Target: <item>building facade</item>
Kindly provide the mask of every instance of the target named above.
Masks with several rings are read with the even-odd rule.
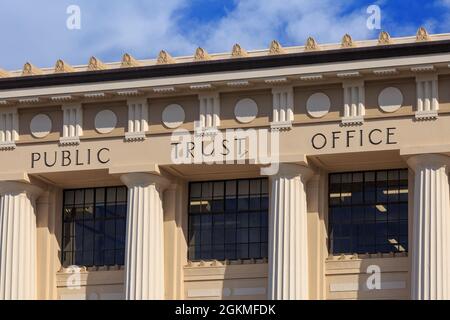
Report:
[[[450,151],[450,34],[430,35],[421,27],[414,37],[392,38],[383,31],[378,40],[356,41],[346,34],[340,44],[319,44],[311,37],[304,46],[284,48],[274,40],[269,49],[249,52],[236,43],[231,53],[209,54],[199,47],[194,56],[175,58],[163,50],[155,60],[138,60],[126,53],[119,63],[104,63],[92,56],[87,66],[72,66],[59,59],[54,68],[40,69],[27,62],[21,71],[0,71],[0,299],[450,299],[450,213],[448,168]]]

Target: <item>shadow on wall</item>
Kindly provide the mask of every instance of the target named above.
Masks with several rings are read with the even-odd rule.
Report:
[[[267,276],[268,264],[263,260],[240,260],[231,262],[233,264],[226,264],[217,261],[209,262],[192,262],[184,268],[185,276],[185,298],[189,300],[202,300],[206,299],[219,300],[267,300]]]
[[[382,299],[397,299],[406,300],[410,299],[410,275],[409,270],[410,258],[406,256],[400,256],[392,257],[389,255],[373,255],[373,257],[361,258],[355,258],[352,256],[345,256],[335,257],[326,261],[326,275],[327,299],[357,299],[361,300]]]

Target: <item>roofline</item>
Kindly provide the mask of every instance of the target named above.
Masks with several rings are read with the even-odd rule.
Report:
[[[326,63],[402,57],[450,52],[450,40],[419,42],[402,44],[380,45],[372,47],[358,47],[342,49],[273,55],[253,57],[236,58],[171,64],[90,71],[73,72],[67,73],[38,75],[19,77],[0,78],[0,90],[42,87],[76,84],[105,82],[176,76],[194,74],[204,74],[220,72],[229,72],[243,70],[252,70],[269,68],[308,65]]]

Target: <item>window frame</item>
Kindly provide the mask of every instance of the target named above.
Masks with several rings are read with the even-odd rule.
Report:
[[[330,255],[355,254],[384,254],[388,253],[401,254],[408,254],[410,245],[409,240],[409,222],[410,218],[409,213],[409,168],[393,168],[391,169],[363,170],[357,171],[332,172],[328,173],[327,198],[327,230],[328,242],[327,240],[328,251]],[[406,241],[405,243],[401,242],[397,244],[402,247],[406,242],[406,247],[404,251],[399,250],[386,252],[382,250],[377,250],[378,244],[376,238],[376,229],[374,235],[375,233],[374,239],[370,246],[374,247],[373,252],[348,252],[334,251],[335,244],[332,242],[336,239],[332,234],[334,225],[333,222],[332,208],[348,207],[351,209],[355,206],[359,206],[364,207],[390,204],[388,200],[378,203],[376,197],[373,204],[365,200],[366,192],[365,193],[366,184],[365,173],[371,173],[375,174],[374,182],[375,186],[374,196],[377,196],[378,181],[384,181],[377,179],[377,174],[381,172],[387,172],[386,186],[389,190],[389,173],[398,171],[398,178],[395,180],[398,186],[398,191],[402,187],[401,181],[405,180],[401,178],[401,173],[402,171],[406,173],[406,186],[408,192],[405,200],[401,200],[399,191],[398,199],[392,203],[399,206],[398,217],[396,220],[399,229],[396,234],[399,237],[405,237]],[[340,175],[341,179],[339,183],[340,189],[339,193],[342,195],[342,175],[351,174],[353,184],[353,174],[362,174],[363,178],[362,184],[363,188],[362,193],[363,194],[361,203],[357,204],[342,205],[332,205],[331,202],[331,179],[333,175]],[[352,230],[349,237],[350,243],[350,247],[353,249],[359,245],[358,239],[355,240],[353,235]],[[406,204],[406,219],[401,218],[401,213],[400,206]],[[406,235],[402,235],[400,228],[400,224],[406,221]],[[355,223],[354,223],[352,210],[350,210],[350,228],[353,230]],[[374,221],[375,228],[376,228],[377,220],[376,215]],[[364,217],[364,224],[368,224],[367,223]],[[354,240],[358,245],[353,245]],[[389,230],[388,225],[385,229]],[[386,218],[387,223],[390,221]],[[388,230],[386,235],[389,236]]]
[[[123,266],[125,263],[125,247],[127,224],[128,192],[128,187],[121,185],[113,186],[77,188],[64,189],[62,192],[63,202],[62,200],[61,241],[61,253],[60,257],[62,266],[67,267],[75,265],[89,267],[116,266]],[[83,254],[90,251],[84,249],[84,233],[86,226],[85,221],[91,221],[85,219],[85,212],[83,212],[82,225],[83,230],[82,239],[82,250],[76,250],[76,239],[75,230],[71,231],[70,240],[72,241],[70,250],[65,250],[66,244],[66,223],[73,224],[75,229],[76,219],[74,218],[67,220],[65,211],[70,205],[72,210],[81,206],[85,210],[89,205],[93,207],[92,220],[93,225],[92,254],[92,263],[84,264],[76,264],[76,252],[81,251]],[[114,249],[106,249],[105,240],[103,240],[103,247],[97,250],[101,250],[103,255],[102,264],[96,264],[96,238],[99,233],[96,232],[96,222],[101,220],[104,224],[107,221],[114,221]],[[106,263],[105,251],[114,251],[114,256],[113,263]],[[115,212],[113,217],[107,217],[107,206],[114,203]],[[83,191],[83,204],[76,204],[76,191]],[[114,189],[115,197],[114,202],[108,202],[107,198],[109,189]],[[73,192],[73,203],[68,206],[66,202],[66,193]],[[86,202],[86,190],[93,190],[92,203]],[[98,205],[104,207],[103,217],[99,219],[96,218]],[[117,220],[123,220],[123,234],[119,238],[120,230],[118,233]],[[118,195],[119,188],[125,191],[125,200],[119,202]],[[103,190],[104,194],[104,201],[97,201],[97,190]],[[125,212],[119,217],[117,209],[119,205],[125,206]],[[123,248],[117,248],[117,242],[122,237],[125,244]],[[69,265],[65,263],[65,254],[69,252],[71,256]],[[123,250],[123,261],[118,261],[117,252]],[[106,238],[106,226],[103,224],[103,232],[99,234]]]
[[[269,223],[270,197],[269,182],[268,178],[262,177],[257,177],[253,178],[221,179],[214,180],[188,181],[187,210],[187,260],[192,262],[205,261],[212,261],[216,260],[221,261],[231,261],[257,259],[268,259],[268,243]],[[224,214],[224,230],[225,228],[225,216],[228,212],[225,208],[226,204],[227,194],[226,190],[227,182],[234,182],[236,185],[235,201],[236,199],[236,209],[231,213],[236,215],[236,223],[234,229],[236,233],[235,237],[236,241],[234,242],[235,258],[227,258],[225,247],[227,243],[225,233],[224,236],[224,259],[214,258],[191,258],[191,216],[197,214],[202,214],[201,212],[197,213],[191,213],[191,199],[192,186],[199,183],[202,187],[204,183],[211,183],[213,187],[211,191],[212,195],[212,199],[214,199],[214,183],[223,183],[223,209],[221,213],[213,212],[208,213],[210,214],[213,220],[215,214]],[[260,208],[252,210],[249,203],[249,209],[240,212],[245,213],[257,212],[260,216],[263,211],[267,212],[267,217],[266,226],[262,226],[262,218],[260,218],[260,224],[258,228],[260,233],[260,237],[259,242],[250,242],[250,236],[248,233],[248,242],[244,243],[249,246],[253,243],[259,243],[260,247],[260,257],[250,257],[250,246],[248,249],[248,258],[239,258],[238,249],[239,244],[244,244],[237,241],[238,235],[238,223],[237,223],[239,211],[238,207],[239,191],[239,182],[248,181],[248,194],[249,198],[252,194],[250,190],[251,186],[251,181],[260,181],[260,191],[258,195],[260,203]],[[261,233],[263,229],[267,229],[267,241],[262,241]],[[263,197],[267,197],[267,208],[263,209],[261,205]],[[266,181],[267,193],[262,193],[263,187],[261,181]],[[262,253],[262,244],[266,244],[267,248],[265,256]],[[213,241],[211,241],[211,257],[213,254]],[[202,189],[200,192],[200,201],[203,201]],[[245,228],[250,231],[250,225]]]

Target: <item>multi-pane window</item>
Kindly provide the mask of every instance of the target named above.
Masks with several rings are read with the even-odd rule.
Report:
[[[87,266],[120,265],[124,265],[127,201],[127,187],[106,187],[104,188],[98,188],[71,190],[64,191],[63,223],[63,247],[62,260],[64,266],[74,265]]]
[[[408,248],[408,169],[390,170],[329,174],[329,225],[330,251],[334,254],[349,253],[374,253],[407,252]]]
[[[189,260],[206,260],[211,259],[226,260],[266,258],[268,254],[268,190],[267,179],[244,179],[236,180],[191,183],[189,194]]]

